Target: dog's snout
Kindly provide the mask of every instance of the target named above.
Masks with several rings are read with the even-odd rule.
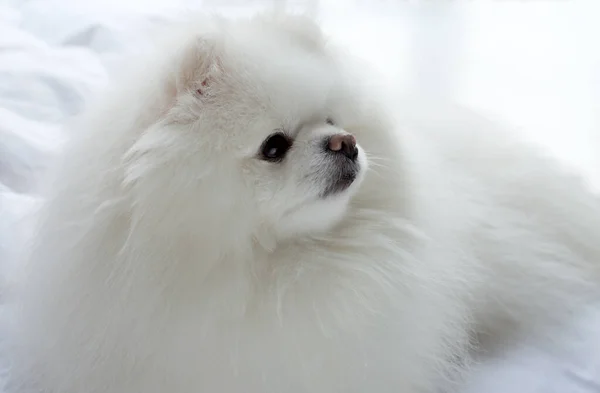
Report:
[[[352,160],[356,159],[358,155],[358,149],[356,143],[356,139],[353,135],[349,134],[337,134],[330,137],[328,143],[328,148],[330,151],[343,154],[347,157]]]

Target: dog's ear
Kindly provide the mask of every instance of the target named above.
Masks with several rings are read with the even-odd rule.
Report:
[[[198,94],[203,95],[208,87],[212,79],[216,77],[222,70],[222,66],[218,49],[218,43],[212,36],[208,36],[197,37],[185,44],[180,54],[178,68],[175,80],[175,86],[178,94],[185,92],[194,91]]]

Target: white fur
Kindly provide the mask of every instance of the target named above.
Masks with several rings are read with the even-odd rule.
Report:
[[[484,122],[432,110],[424,116],[432,120],[420,129],[401,128],[397,116],[390,116],[368,70],[326,42],[317,27],[301,17],[260,17],[244,20],[201,19],[183,27],[151,57],[138,61],[134,71],[82,118],[64,160],[51,182],[34,244],[19,274],[12,296],[18,313],[10,341],[13,345],[9,393],[103,393],[432,392],[438,384],[445,388],[468,364],[470,350],[483,343],[501,343],[519,333],[536,334],[567,319],[570,310],[594,299],[600,278],[600,205],[577,181],[559,174],[556,165]],[[353,132],[361,147],[362,172],[350,189],[324,201],[317,196],[328,176],[326,157],[311,144],[318,138],[340,132]],[[262,141],[277,128],[297,133],[294,148],[283,164],[267,163],[255,157]],[[337,122],[333,127],[323,121],[329,116]]]

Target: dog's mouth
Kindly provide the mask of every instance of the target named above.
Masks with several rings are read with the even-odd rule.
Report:
[[[324,190],[321,194],[321,198],[327,198],[346,191],[356,180],[360,171],[360,165],[356,161],[344,160],[347,162],[337,163],[333,167],[330,178],[328,180]]]

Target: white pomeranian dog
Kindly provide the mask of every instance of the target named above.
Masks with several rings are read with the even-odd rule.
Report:
[[[18,272],[10,297],[16,311],[9,339],[11,364],[7,393],[385,393],[421,393],[455,389],[474,352],[502,345],[523,334],[546,334],[568,318],[572,310],[597,300],[600,280],[600,204],[578,181],[559,173],[558,166],[486,123],[430,109],[422,128],[403,127],[392,104],[375,85],[367,68],[326,41],[318,25],[302,16],[258,16],[237,21],[208,17],[180,27],[153,55],[137,62],[115,90],[85,113],[50,185],[33,245]]]

